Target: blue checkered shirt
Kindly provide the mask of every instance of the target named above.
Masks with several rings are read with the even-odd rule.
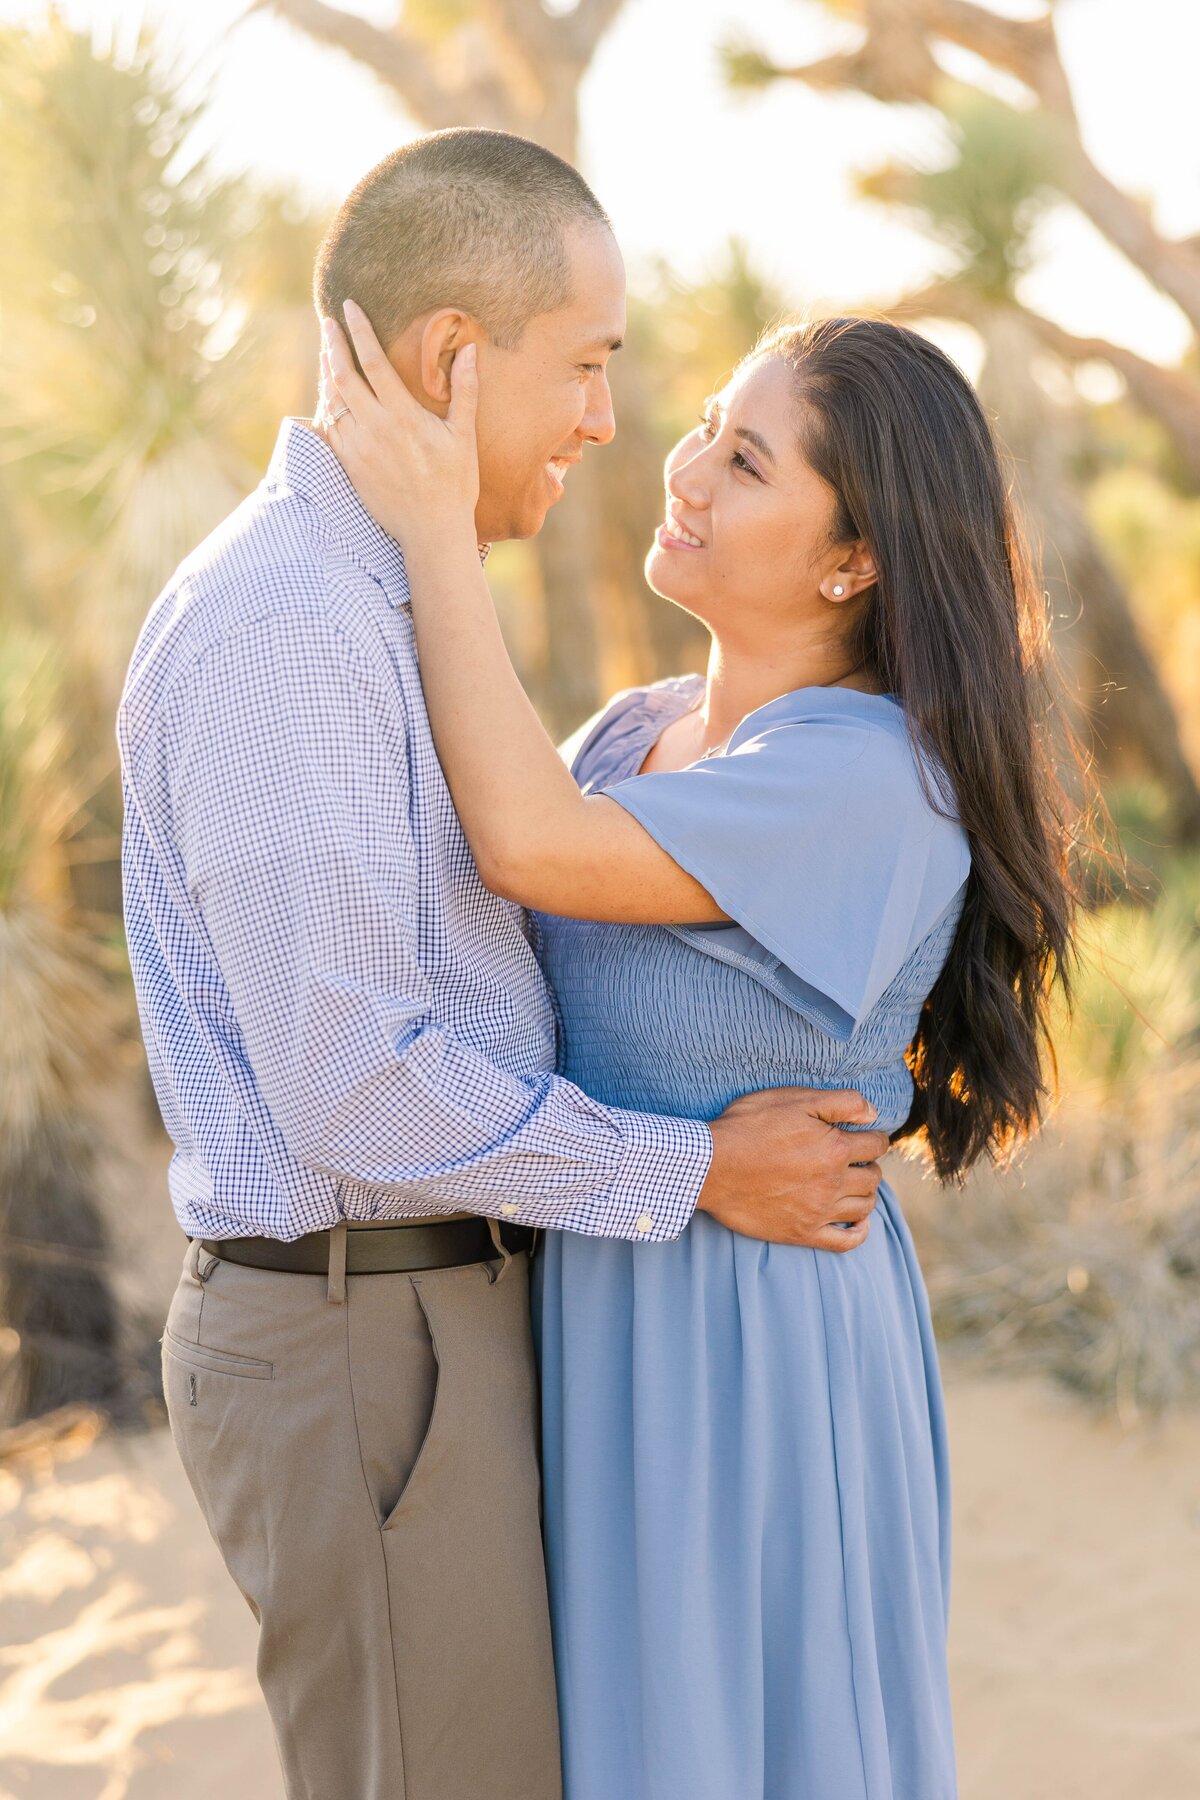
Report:
[[[176,1215],[190,1237],[296,1237],[338,1222],[466,1211],[602,1236],[659,1241],[675,1237],[690,1217],[712,1153],[704,1124],[619,1110],[598,1103],[556,1075],[555,1008],[532,951],[524,912],[480,884],[439,767],[421,694],[405,572],[399,547],[369,517],[329,448],[301,422],[285,420],[265,482],[181,567],[150,613],[136,646],[117,722],[125,792],[124,873],[128,946],[152,1077],[175,1151],[169,1179]]]

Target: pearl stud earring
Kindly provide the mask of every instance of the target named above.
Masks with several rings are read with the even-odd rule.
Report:
[[[835,584],[832,591],[835,597],[839,597],[843,595],[845,590],[842,584]]]

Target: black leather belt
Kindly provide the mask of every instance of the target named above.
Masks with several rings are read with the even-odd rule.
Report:
[[[349,1230],[346,1235],[346,1271],[348,1275],[439,1269],[493,1260],[498,1255],[487,1221],[481,1218],[440,1223]],[[290,1242],[254,1237],[202,1242],[201,1247],[208,1255],[243,1266],[283,1272],[328,1274],[330,1233],[321,1231]],[[532,1249],[536,1234],[533,1228],[500,1222],[501,1241],[510,1253]]]

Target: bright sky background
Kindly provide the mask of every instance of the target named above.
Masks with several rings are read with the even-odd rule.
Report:
[[[814,0],[628,0],[590,70],[583,96],[581,166],[610,212],[635,278],[639,259],[661,253],[688,276],[720,262],[722,245],[734,232],[748,241],[758,266],[778,280],[790,305],[885,301],[932,273],[935,254],[918,234],[853,195],[853,174],[904,148],[936,150],[937,137],[923,118],[853,96],[821,96],[791,82],[744,100],[723,91],[714,51],[723,38],[748,32],[784,62],[810,60],[832,44],[837,27]],[[214,147],[223,163],[336,202],[369,166],[417,130],[388,91],[351,59],[317,46],[266,13],[244,18],[248,0],[60,0],[60,9],[73,24],[90,22],[99,39],[127,41],[144,18],[191,64],[211,71]],[[1200,0],[1059,0],[1059,31],[1089,149],[1112,179],[1143,194],[1170,232],[1200,232],[1200,148],[1196,86],[1200,63]],[[1026,297],[1070,329],[1119,339],[1162,362],[1177,359],[1188,341],[1187,322],[1086,224],[1063,213],[1046,222],[1042,263],[1027,279]],[[44,11],[44,0],[0,0],[0,19],[28,19]],[[356,0],[352,8],[384,24],[396,15],[390,0]],[[1018,0],[991,0],[998,11],[1038,11]]]

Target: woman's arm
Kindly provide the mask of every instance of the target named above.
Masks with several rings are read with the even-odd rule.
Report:
[[[326,377],[346,415],[326,427],[327,437],[370,512],[402,545],[412,598],[424,692],[438,754],[480,876],[488,888],[522,904],[566,916],[623,922],[666,923],[717,921],[727,917],[697,880],[686,873],[620,805],[602,796],[584,797],[551,742],[512,668],[480,561],[473,518],[479,487],[475,440],[476,376],[473,345],[455,356],[449,412],[443,419],[414,400],[384,354],[362,312],[347,305],[347,321],[366,380],[357,373],[337,324],[326,322]]]

